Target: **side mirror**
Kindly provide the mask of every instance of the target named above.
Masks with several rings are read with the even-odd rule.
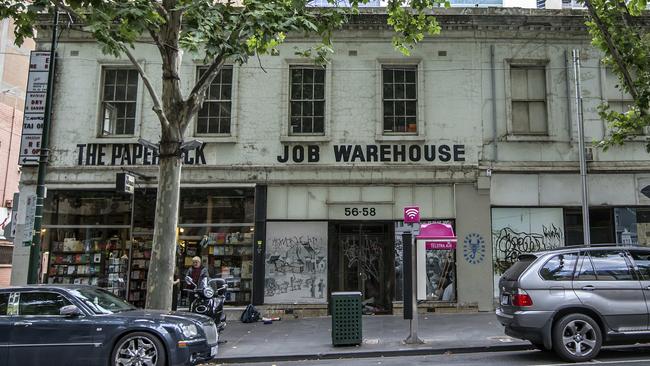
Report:
[[[196,285],[190,276],[186,276],[185,278],[185,282],[188,286],[189,285],[196,287]]]
[[[61,316],[72,317],[76,317],[82,315],[81,311],[77,306],[73,305],[67,305],[60,308],[60,314]]]

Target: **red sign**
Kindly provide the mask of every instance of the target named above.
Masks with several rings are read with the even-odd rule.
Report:
[[[404,223],[419,223],[420,221],[420,211],[418,206],[409,206],[404,208]]]
[[[456,242],[455,240],[453,241],[425,241],[425,246],[426,250],[455,250],[456,248]]]

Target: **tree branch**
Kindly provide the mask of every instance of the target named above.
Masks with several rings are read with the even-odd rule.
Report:
[[[159,14],[161,16],[166,20],[169,20],[169,15],[167,11],[162,5],[159,1],[155,0],[150,0],[151,4],[152,4]]]
[[[602,20],[597,13],[595,8],[591,2],[591,0],[585,0],[584,2],[588,9],[590,15],[599,29],[604,39],[611,54],[624,77],[625,84],[626,84],[633,99],[638,100],[638,94],[632,78],[618,50],[614,44],[611,35]]]
[[[158,117],[163,127],[169,127],[169,122],[161,105],[161,101],[154,88],[148,76],[145,72],[141,64],[137,61],[135,57],[127,45],[122,44],[123,50],[131,62],[136,68],[142,79],[153,101],[154,105],[152,109]]]

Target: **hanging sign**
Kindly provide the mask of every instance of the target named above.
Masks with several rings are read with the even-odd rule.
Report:
[[[19,165],[25,166],[38,165],[41,146],[41,139],[45,114],[45,106],[47,94],[47,88],[48,74],[50,66],[50,51],[32,51],[30,58],[30,64],[26,94],[24,115],[20,149],[19,154]]]

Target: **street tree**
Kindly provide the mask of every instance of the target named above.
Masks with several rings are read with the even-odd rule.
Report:
[[[650,126],[650,117],[648,113],[650,106],[650,35],[647,31],[648,25],[644,23],[642,16],[647,7],[647,0],[583,0],[588,10],[589,18],[586,24],[592,37],[592,44],[606,55],[603,60],[605,66],[616,74],[619,80],[617,87],[630,95],[633,101],[626,112],[613,111],[606,103],[599,107],[599,112],[602,118],[608,123],[610,132],[598,145],[606,149],[615,145],[621,145],[642,133],[645,127]],[[646,145],[646,150],[650,153],[650,141]]]
[[[46,12],[56,9],[68,13],[79,29],[90,32],[105,54],[128,58],[137,70],[153,104],[153,111],[160,123],[159,166],[153,245],[148,277],[148,291],[146,307],[153,309],[170,309],[172,299],[172,282],[175,264],[176,238],[182,159],[182,147],[188,125],[201,108],[207,88],[226,62],[244,64],[252,57],[275,53],[288,35],[308,36],[312,43],[309,47],[295,50],[303,57],[309,57],[319,64],[325,63],[333,51],[332,34],[358,13],[358,6],[369,0],[327,0],[330,6],[315,8],[310,0],[31,0],[0,0],[0,18],[12,18],[15,24],[16,39],[19,44],[27,37],[33,37],[38,22]],[[389,0],[387,7],[387,22],[394,30],[393,44],[397,50],[405,54],[427,35],[437,34],[441,30],[430,9],[442,5],[449,6],[447,0]],[[135,56],[134,49],[152,43],[158,50],[162,64],[161,89],[155,87],[151,75],[147,74]],[[179,72],[184,52],[203,57],[207,68],[188,93],[184,93]]]

